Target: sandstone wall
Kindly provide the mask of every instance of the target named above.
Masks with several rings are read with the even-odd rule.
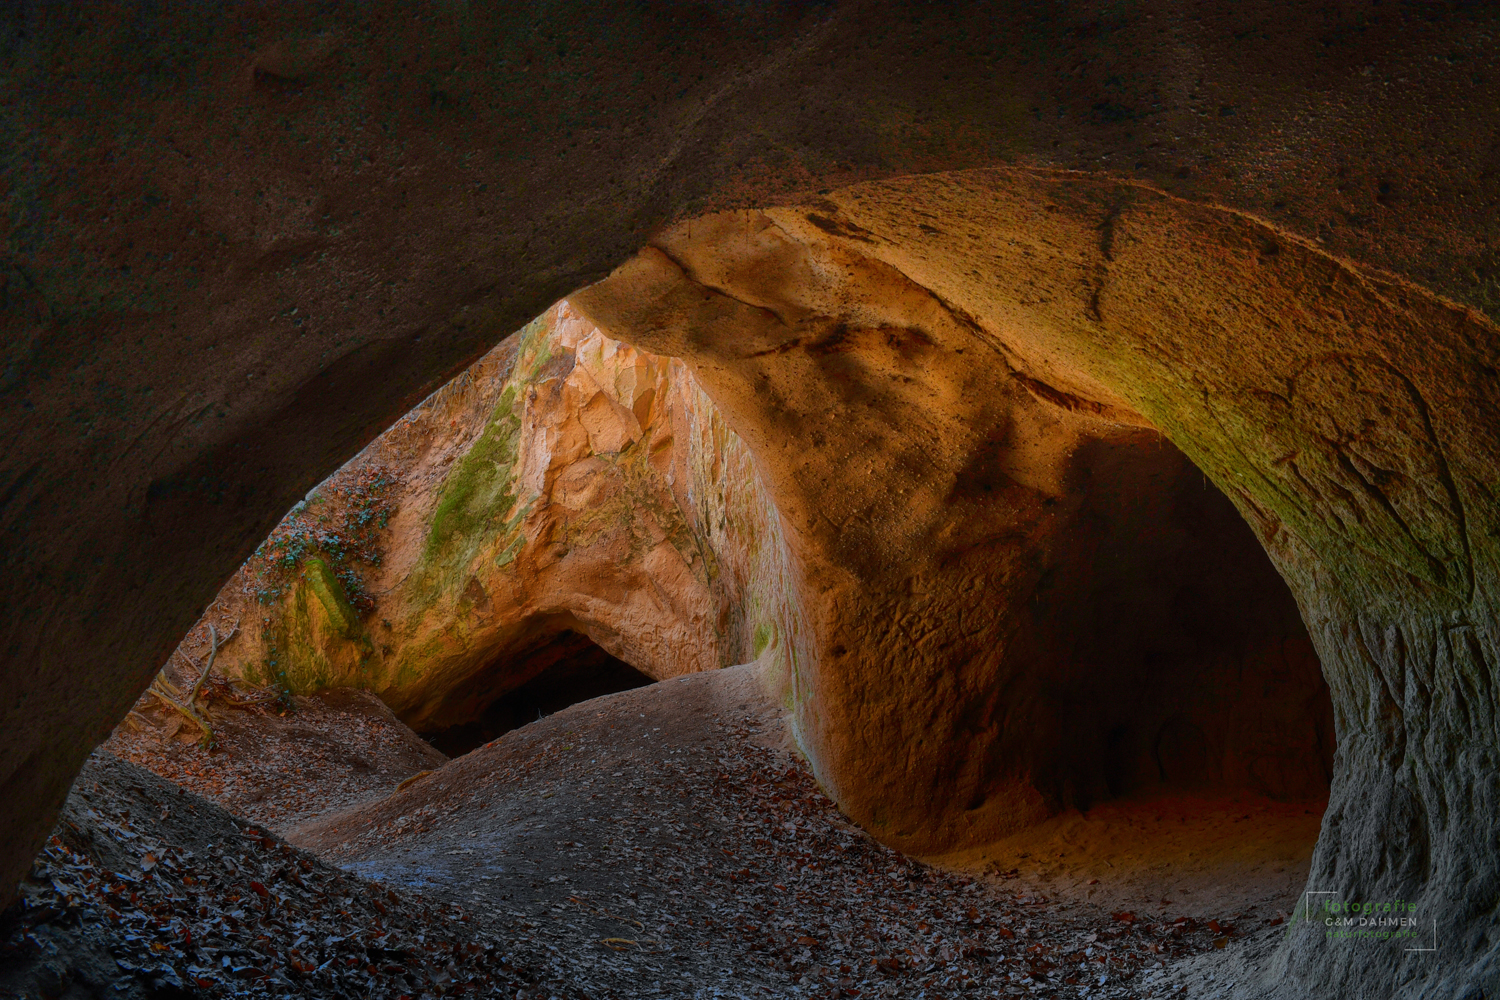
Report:
[[[1158,429],[1226,493],[1291,586],[1328,680],[1337,739],[1332,795],[1309,886],[1358,901],[1408,900],[1457,948],[1439,966],[1391,941],[1365,949],[1325,941],[1318,926],[1289,939],[1286,969],[1307,984],[1351,976],[1375,990],[1451,990],[1491,975],[1490,916],[1500,902],[1500,874],[1487,817],[1500,797],[1493,725],[1500,659],[1494,600],[1500,333],[1484,316],[1367,269],[1247,215],[1180,201],[1148,188],[1073,175],[992,170],[855,185],[793,208],[715,216],[672,229],[574,303],[612,333],[652,350],[684,356],[757,456],[807,573],[800,589],[819,656],[797,703],[797,731],[819,775],[848,813],[894,843],[919,852],[1005,831],[1124,779],[1086,764],[1109,759],[1133,774],[1141,724],[1163,745],[1199,753],[1200,737],[1178,719],[1111,717],[1089,695],[1116,707],[1171,660],[1147,650],[1133,673],[1130,634],[1087,648],[1096,581],[1120,568],[1124,586],[1160,579],[1141,540],[1188,513],[1128,512],[1134,497],[1175,493],[1173,472],[1146,459]],[[1284,712],[1310,691],[1278,652],[1259,651],[1262,715],[1250,725],[1270,746],[1293,747]],[[1299,752],[1251,763],[1250,772],[1297,774],[1319,741],[1316,709],[1303,717]],[[1173,615],[1120,605],[1108,614],[1151,629]],[[1192,559],[1172,561],[1191,579]]]
[[[762,488],[751,456],[680,361],[643,352],[605,336],[562,302],[504,342],[400,420],[297,506],[225,587],[182,645],[193,656],[207,643],[208,624],[241,631],[220,653],[217,665],[258,685],[283,685],[297,693],[350,685],[376,692],[412,726],[433,731],[472,720],[493,700],[529,681],[567,651],[555,644],[563,632],[579,633],[656,680],[762,656],[796,657],[799,631],[778,517]]]

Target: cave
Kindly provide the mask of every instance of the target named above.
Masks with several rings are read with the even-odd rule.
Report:
[[[1500,393],[1500,188],[1495,5],[1460,3],[1231,4],[839,3],[607,5],[585,17],[568,4],[410,10],[379,0],[359,7],[24,4],[0,16],[0,57],[16,108],[0,298],[0,553],[0,803],[0,891],[6,904],[49,843],[76,777],[187,637],[197,644],[229,580],[249,611],[265,593],[281,615],[246,616],[223,662],[292,699],[323,685],[361,687],[416,731],[494,725],[496,671],[530,663],[524,615],[571,615],[612,658],[659,682],[610,697],[661,698],[753,663],[817,787],[863,835],[906,857],[946,857],[1024,835],[1072,812],[1152,796],[1245,795],[1325,806],[1303,889],[1418,911],[1432,947],[1360,946],[1289,933],[1255,975],[1263,994],[1463,999],[1500,994],[1500,870],[1493,836],[1500,799]],[[410,543],[351,570],[348,545],[293,561],[261,590],[237,575],[289,509],[380,438],[422,500],[391,517]]]
[[[1100,801],[1157,794],[1236,795],[1321,804],[1327,797],[1335,750],[1333,708],[1315,649],[1288,588],[1233,505],[1173,446],[1144,431],[1130,440],[1088,448],[1081,503],[1037,580],[1029,636],[1012,638],[1027,645],[1027,672],[1001,681],[1000,690],[975,690],[954,726],[962,731],[1000,723],[1006,733],[989,748],[993,769],[1027,772],[1050,812],[1087,809]],[[966,779],[956,760],[939,780],[944,788],[962,787]],[[979,809],[995,776],[982,776],[966,811]],[[982,468],[967,488],[988,489]],[[1010,703],[1002,719],[993,706]]]
[[[437,712],[438,717],[465,719],[439,729],[419,733],[434,747],[448,757],[459,757],[514,729],[578,703],[653,683],[653,679],[603,650],[584,635],[566,629],[531,649],[487,665],[470,683],[463,696],[463,706],[443,705]],[[518,686],[514,686],[517,678],[524,678]]]

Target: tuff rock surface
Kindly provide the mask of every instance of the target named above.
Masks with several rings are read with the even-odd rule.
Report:
[[[1099,688],[1131,673],[1128,641],[1156,640],[1137,608],[1094,615],[1095,589],[1120,567],[1128,587],[1150,580],[1151,569],[1086,545],[1097,534],[1074,511],[1171,495],[1170,476],[1133,480],[1157,428],[1227,494],[1291,588],[1329,684],[1337,742],[1330,801],[1308,887],[1360,905],[1406,904],[1450,943],[1441,962],[1401,941],[1326,941],[1320,922],[1289,938],[1278,970],[1295,983],[1338,974],[1385,993],[1495,988],[1490,925],[1500,892],[1490,804],[1500,800],[1493,739],[1500,643],[1493,604],[1500,511],[1495,502],[1500,331],[1485,317],[1245,215],[1183,201],[1143,186],[1072,175],[995,170],[860,184],[801,206],[701,219],[666,232],[608,279],[571,299],[613,335],[686,359],[758,457],[806,574],[802,595],[816,650],[797,688],[798,731],[821,779],[850,814],[912,846],[959,835],[969,825],[1013,823],[1091,788],[1076,778],[1080,757],[1129,769],[1140,716],[1114,723],[1115,696],[1072,738],[1045,743],[1048,695],[1079,717],[1070,675]],[[1092,660],[1084,623],[1130,623]],[[1268,702],[1286,710],[1289,688],[1273,666]],[[1144,677],[1160,676],[1161,655],[1150,652]],[[1154,535],[1130,529],[1122,552]],[[823,485],[844,484],[833,504]]]
[[[220,650],[215,667],[255,684],[284,687],[295,695],[351,685],[375,693],[409,724],[427,733],[475,724],[496,701],[553,668],[566,670],[596,645],[654,681],[753,659],[796,627],[795,606],[781,598],[788,578],[777,513],[764,494],[750,456],[680,361],[648,354],[605,336],[563,302],[505,341],[395,424],[295,507],[223,589],[178,652],[194,663],[213,623],[226,635],[236,622],[240,633]],[[528,719],[494,719],[503,731]]]
[[[933,665],[978,635],[921,605],[980,606],[940,565],[870,599],[889,613],[850,636],[835,608],[874,561],[818,524],[850,524],[884,554],[945,552],[925,515],[885,536],[848,519],[872,506],[867,489],[795,475],[799,455],[819,456],[815,432],[782,418],[811,365],[793,313],[764,315],[799,295],[742,300],[694,283],[764,230],[754,212],[704,221],[721,250],[665,226],[721,208],[763,209],[783,230],[898,271],[995,350],[913,375],[900,350],[930,358],[967,346],[943,333],[933,348],[855,317],[852,386],[879,384],[881,365],[936,389],[989,371],[1079,420],[1155,427],[1231,498],[1291,586],[1329,682],[1338,742],[1330,805],[1311,884],[1369,901],[1416,900],[1448,949],[1441,956],[1292,942],[1280,981],[1292,992],[1360,980],[1369,995],[1459,996],[1500,990],[1490,959],[1497,901],[1495,546],[1497,314],[1496,9],[1483,3],[1069,5],[856,3],[606,6],[587,18],[564,6],[330,6],[12,5],[0,21],[6,218],[0,420],[8,445],[0,459],[0,802],[4,892],[35,856],[81,762],[126,711],[213,596],[295,500],[497,339],[650,243],[628,280],[672,291],[682,322],[633,329],[637,348],[683,357],[753,454],[806,572],[795,582],[811,628],[785,648],[798,650],[799,729],[823,778],[842,796],[859,787],[839,741],[868,740],[897,762],[934,756],[903,741],[922,727],[875,703],[876,729],[846,736],[885,629],[902,620],[935,627],[889,635],[892,658],[909,639]],[[825,442],[918,460],[922,433],[951,473],[977,442],[911,418],[884,445],[837,434]],[[813,287],[829,273],[728,275],[727,291]],[[582,307],[618,337],[636,309],[612,293]],[[974,576],[1018,609],[1042,578]],[[920,495],[949,490],[946,473],[889,484]],[[939,414],[1010,408],[1013,403],[943,399]],[[1020,802],[1045,762],[1005,777]],[[753,333],[759,358],[738,355],[726,329]]]

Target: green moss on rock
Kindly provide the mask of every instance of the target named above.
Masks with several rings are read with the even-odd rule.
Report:
[[[273,647],[277,652],[274,665],[279,679],[295,694],[310,694],[336,684],[336,673],[315,627],[312,599],[320,606],[327,607],[309,577],[317,578],[318,574],[303,573],[303,585],[296,588],[286,604],[274,638]],[[328,613],[329,627],[336,627],[336,619]]]
[[[345,638],[352,639],[358,638],[362,631],[360,620],[347,598],[341,583],[326,562],[315,556],[304,560],[303,577],[311,591],[323,607],[334,630]]]
[[[516,386],[506,387],[483,431],[443,484],[426,543],[423,560],[428,570],[438,572],[434,582],[441,589],[445,570],[455,571],[466,568],[487,536],[486,528],[496,517],[504,517],[515,504],[513,487],[521,422],[518,414]]]
[[[775,627],[770,621],[762,621],[756,627],[753,634],[752,645],[753,658],[758,659],[765,650],[773,643],[775,636]]]

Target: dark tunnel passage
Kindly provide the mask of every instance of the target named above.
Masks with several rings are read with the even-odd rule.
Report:
[[[610,654],[580,633],[568,630],[552,635],[543,644],[520,656],[508,655],[479,671],[464,693],[464,701],[475,706],[469,720],[420,734],[429,744],[450,758],[461,756],[513,730],[582,701],[651,684],[652,678]],[[495,693],[488,692],[485,686],[518,676],[530,677],[522,685]]]
[[[1326,799],[1333,767],[1334,729],[1329,687],[1294,598],[1239,511],[1179,450],[1147,433],[1116,442],[1094,441],[1080,452],[1087,473],[1080,504],[1045,556],[1027,633],[1034,673],[1009,680],[1010,720],[1027,722],[1006,743],[1010,760],[1024,762],[1050,809],[1088,809],[1097,802],[1148,795],[1252,795],[1286,802]]]
[[[1140,429],[1076,443],[1067,493],[1029,520],[1020,499],[1001,504],[940,562],[951,578],[976,580],[972,606],[955,597],[929,605],[931,614],[962,614],[966,622],[993,621],[990,632],[961,650],[893,637],[879,653],[845,674],[858,710],[839,736],[838,752],[861,755],[854,792],[878,803],[873,828],[913,853],[1000,840],[1070,811],[1132,800],[1296,802],[1321,815],[1333,775],[1335,732],[1330,690],[1297,602],[1243,515],[1183,453],[1153,431]],[[905,758],[899,771],[857,744],[884,725],[906,727]],[[946,816],[934,820],[931,802],[948,803]],[[885,805],[904,799],[912,805],[902,814]]]

